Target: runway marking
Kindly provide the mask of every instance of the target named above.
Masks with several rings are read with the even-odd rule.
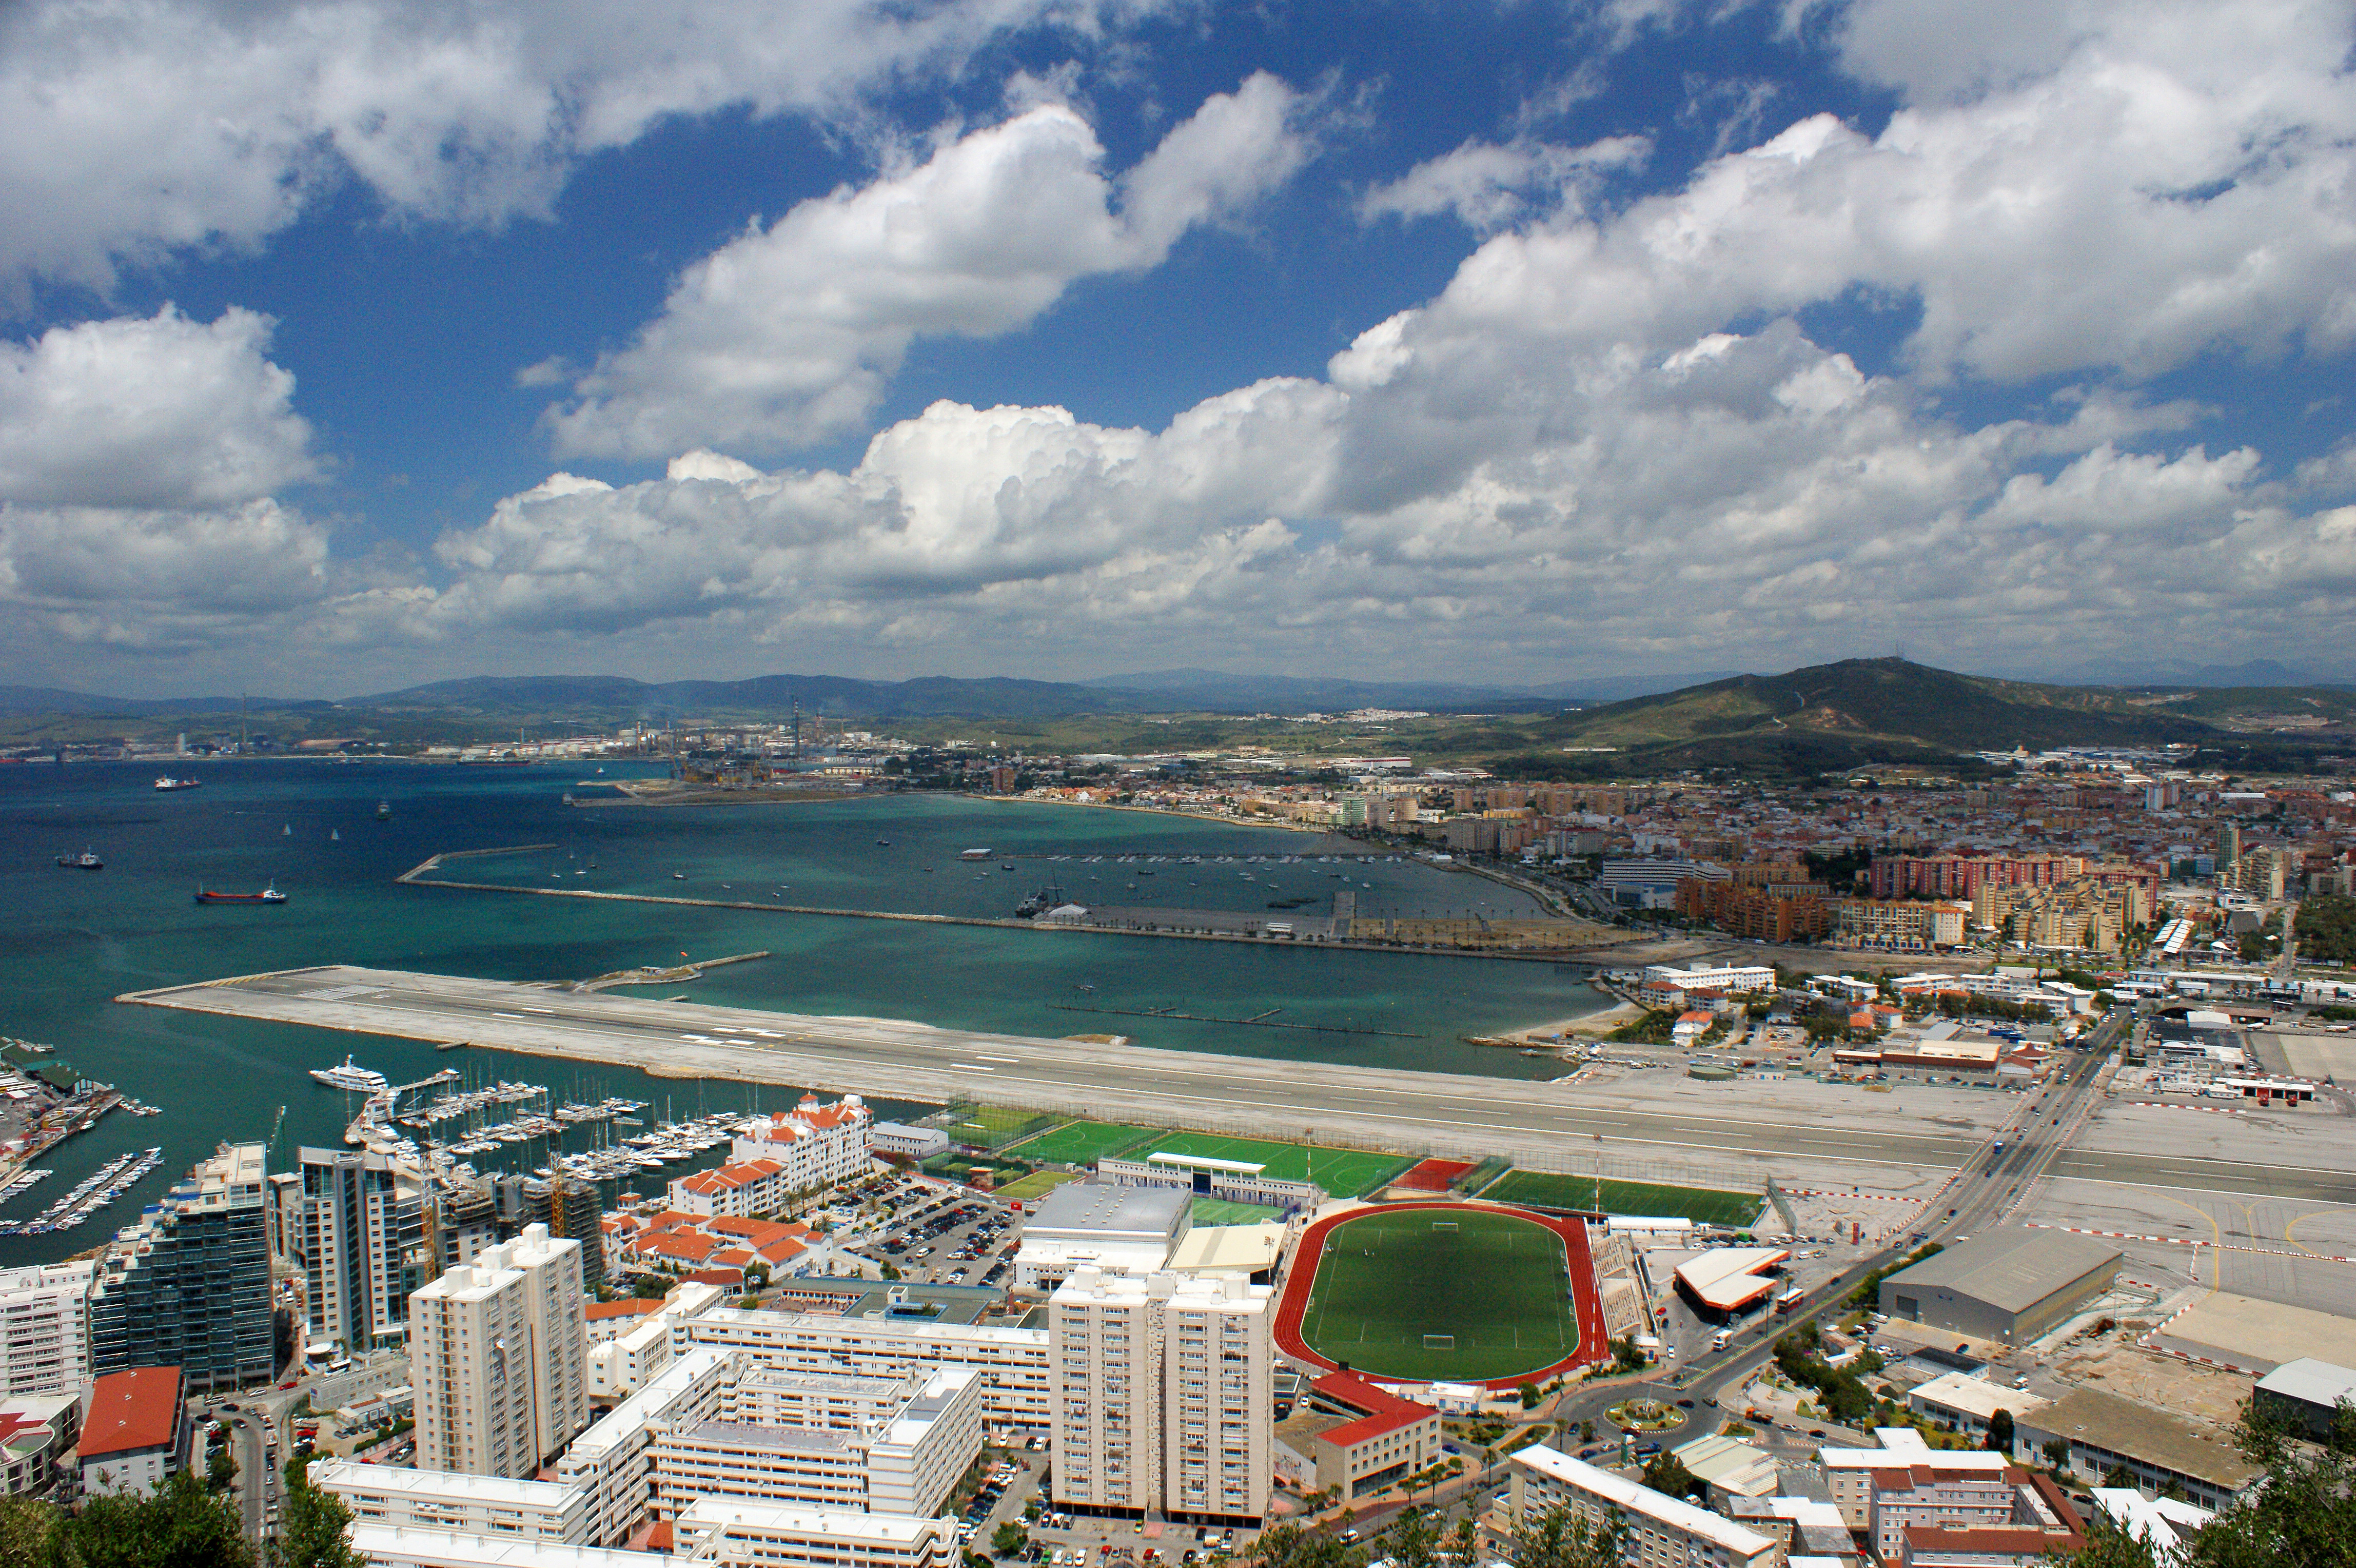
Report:
[[[954,1067],[967,1070],[993,1073],[997,1070],[993,1068],[967,1063],[953,1063]]]
[[[976,1053],[978,1059],[981,1061],[1008,1064],[1019,1064],[1023,1058],[1009,1057],[983,1055]]]

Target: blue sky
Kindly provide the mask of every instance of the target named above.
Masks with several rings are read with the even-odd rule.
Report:
[[[373,0],[252,5],[35,0],[0,18],[0,679],[143,694],[232,687],[346,694],[467,672],[1086,674],[1184,664],[1296,673],[1551,682],[1589,674],[1789,665],[1891,648],[1950,667],[2070,677],[2271,658],[2322,674],[2356,674],[2356,454],[2344,392],[2356,328],[2356,107],[2346,5],[1909,1],[1209,6],[1121,0],[515,6]]]

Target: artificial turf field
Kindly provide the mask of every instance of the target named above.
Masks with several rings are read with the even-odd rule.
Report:
[[[1012,1201],[1028,1201],[1043,1197],[1056,1187],[1080,1178],[1077,1173],[1039,1171],[994,1190],[995,1196]]]
[[[1601,1210],[1608,1214],[1691,1219],[1695,1221],[1740,1229],[1753,1225],[1765,1203],[1760,1195],[1604,1179],[1601,1184]],[[1483,1201],[1587,1210],[1597,1208],[1598,1187],[1595,1178],[1515,1169],[1478,1194]]]
[[[1571,1357],[1580,1343],[1575,1305],[1568,1293],[1565,1242],[1559,1236],[1528,1218],[1469,1209],[1376,1211],[1337,1226],[1326,1235],[1300,1330],[1308,1348],[1356,1371],[1408,1380],[1485,1381],[1543,1370]],[[1428,1347],[1427,1335],[1452,1335],[1451,1348]]]
[[[1270,1142],[1204,1133],[1174,1133],[1153,1139],[1125,1153],[1121,1157],[1141,1161],[1158,1152],[1260,1164],[1269,1178],[1296,1182],[1311,1180],[1331,1196],[1354,1197],[1415,1163],[1412,1157],[1351,1149]]]
[[[1006,1151],[1032,1163],[1085,1165],[1157,1135],[1156,1129],[1076,1120],[1011,1147]]]

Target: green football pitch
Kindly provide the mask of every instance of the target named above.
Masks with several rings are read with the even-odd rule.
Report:
[[[1338,1226],[1326,1234],[1300,1332],[1311,1350],[1357,1371],[1408,1380],[1480,1381],[1540,1371],[1574,1355],[1579,1340],[1575,1305],[1569,1294],[1565,1243],[1556,1233],[1529,1219],[1472,1209],[1378,1210]]]
[[[1608,1214],[1691,1219],[1697,1222],[1741,1229],[1755,1223],[1765,1202],[1762,1195],[1604,1179],[1600,1186],[1600,1210]],[[1483,1201],[1587,1210],[1598,1208],[1598,1185],[1595,1178],[1515,1169],[1479,1193]]]
[[[1009,1147],[1006,1152],[1033,1164],[1062,1164],[1087,1165],[1158,1135],[1153,1128],[1076,1120]]]
[[[1141,1161],[1155,1152],[1260,1164],[1270,1179],[1297,1182],[1312,1180],[1330,1196],[1355,1197],[1415,1163],[1410,1157],[1359,1150],[1246,1139],[1206,1133],[1174,1133],[1153,1139],[1125,1153],[1121,1157]]]

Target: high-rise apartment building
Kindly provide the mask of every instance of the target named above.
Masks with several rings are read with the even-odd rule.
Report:
[[[418,1467],[509,1477],[530,1477],[588,1424],[586,1337],[579,1244],[535,1223],[514,1240],[490,1248],[413,1293],[408,1300]]]
[[[258,1143],[222,1145],[112,1243],[99,1261],[91,1300],[91,1374],[102,1375],[144,1366],[179,1366],[190,1389],[218,1390],[271,1378],[275,1363],[266,1197],[266,1149]]]
[[[401,1339],[410,1291],[439,1271],[428,1251],[424,1232],[423,1184],[414,1171],[399,1168],[390,1156],[372,1150],[302,1147],[296,1169],[270,1177],[272,1251],[305,1272],[306,1286],[306,1327],[310,1336],[359,1350]]]
[[[1272,1473],[1271,1289],[1237,1278],[1200,1279],[1164,1271],[1136,1277],[1081,1268],[1050,1299],[1053,1475],[1055,1505],[1066,1510],[1139,1520],[1151,1513],[1186,1522],[1256,1527],[1267,1511]]]
[[[48,1395],[77,1396],[90,1378],[90,1302],[95,1265],[88,1260],[0,1271],[0,1397]]]

